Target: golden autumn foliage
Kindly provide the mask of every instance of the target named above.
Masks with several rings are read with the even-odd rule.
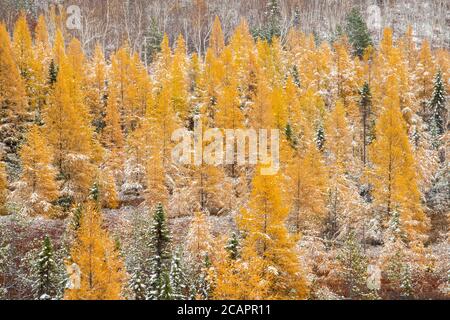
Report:
[[[385,218],[390,219],[395,212],[400,214],[400,226],[410,240],[425,240],[428,227],[428,219],[425,214],[421,204],[420,193],[418,189],[415,163],[413,158],[404,120],[400,111],[398,89],[398,84],[395,78],[391,76],[388,81],[389,89],[384,100],[384,109],[378,120],[376,129],[377,135],[376,141],[372,146],[372,156],[374,167],[372,178],[375,190],[375,201],[383,207]]]
[[[279,175],[267,176],[256,174],[253,183],[253,189],[248,208],[242,210],[242,214],[238,221],[238,225],[245,235],[242,252],[242,258],[246,263],[248,270],[240,270],[244,277],[254,271],[253,278],[259,282],[255,287],[265,293],[261,296],[249,296],[248,299],[297,299],[306,299],[308,292],[307,283],[300,267],[295,247],[295,241],[289,234],[285,225],[288,215],[288,210],[282,203]]]
[[[201,212],[196,212],[193,218],[188,231],[188,239],[186,244],[186,248],[187,252],[191,255],[191,258],[194,263],[201,264],[204,260],[205,256],[211,253],[212,245],[213,245],[212,240],[213,241],[207,216]]]
[[[7,212],[6,205],[8,193],[8,184],[6,170],[4,162],[0,162],[0,216],[6,214]]]
[[[25,91],[25,86],[20,75],[19,70],[15,61],[9,36],[4,24],[0,24],[0,103],[2,107],[2,115],[4,116],[21,115],[25,110],[27,102]]]
[[[75,57],[72,57],[72,64],[62,51],[61,53],[59,70],[56,84],[49,100],[49,104],[45,117],[47,138],[54,151],[54,163],[58,170],[63,182],[63,190],[77,198],[84,197],[92,184],[95,173],[95,168],[94,164],[100,161],[102,154],[101,148],[98,142],[94,137],[94,132],[90,122],[89,112],[84,102],[81,83],[83,75],[74,69]],[[74,42],[72,55],[78,55],[77,50],[78,44]]]
[[[215,17],[197,53],[192,53],[192,39],[165,34],[153,61],[141,61],[139,45],[119,42],[116,51],[76,37],[64,27],[64,12],[57,16],[53,8],[49,17],[41,16],[28,26],[26,13],[21,14],[10,31],[0,22],[0,215],[23,213],[30,219],[65,219],[71,209],[82,208],[79,223],[68,233],[72,246],[67,265],[81,270],[81,288],[69,284],[64,294],[66,300],[116,300],[137,296],[133,286],[150,282],[147,214],[133,220],[142,211],[159,204],[167,208],[170,228],[174,236],[173,249],[180,245],[180,260],[162,261],[158,286],[167,299],[182,298],[301,300],[329,293],[331,297],[342,296],[340,284],[348,280],[336,257],[341,250],[360,261],[361,283],[364,288],[368,279],[367,264],[388,268],[387,260],[396,258],[390,246],[407,251],[415,265],[412,274],[432,277],[440,271],[431,257],[434,242],[446,232],[446,202],[436,204],[428,198],[442,191],[441,171],[445,171],[447,133],[432,138],[432,117],[443,116],[430,108],[436,72],[440,69],[444,87],[449,81],[450,56],[447,49],[436,49],[426,39],[418,46],[411,27],[403,37],[394,36],[394,29],[385,28],[379,45],[367,48],[362,57],[352,55],[350,39],[340,35],[330,43],[295,29],[272,39],[254,38],[246,21],[242,20],[232,34],[224,34],[219,16]],[[267,163],[261,154],[259,164],[209,163],[206,154],[215,152],[213,138],[225,138],[228,130],[247,130],[260,134],[260,130],[278,130],[280,138],[280,170],[274,175],[262,175],[261,170]],[[172,154],[176,145],[174,132],[184,132],[193,145],[187,156],[196,163],[178,164]],[[108,225],[119,220],[139,233],[131,242],[118,231],[117,236],[125,245],[121,251],[104,225],[103,214]],[[237,231],[239,240],[232,255],[222,232]],[[172,280],[175,266],[192,278],[182,286]],[[199,119],[202,123],[202,133],[213,128],[201,141],[194,140]],[[97,202],[87,200],[92,184],[99,188]],[[381,246],[389,258],[369,255]],[[392,229],[402,235],[391,244]],[[353,232],[355,236],[348,244],[342,240]],[[152,296],[152,292],[139,292],[141,298]],[[263,148],[264,140],[257,140],[256,147]],[[135,209],[132,219],[125,211]],[[238,150],[237,138],[231,145]],[[169,292],[178,284],[177,293]],[[186,260],[187,271],[180,266]],[[245,152],[253,150],[246,144]]]
[[[305,153],[301,155],[297,150],[287,152],[286,157],[286,172],[285,189],[290,191],[286,195],[290,208],[290,215],[289,220],[292,231],[299,234],[305,227],[309,229],[321,224],[325,216],[326,191],[327,185],[327,174],[321,154],[313,143],[311,143]]]
[[[58,195],[58,188],[55,181],[56,171],[53,166],[53,153],[47,142],[43,136],[41,129],[35,125],[30,129],[26,138],[27,142],[21,149],[20,154],[22,162],[22,170],[20,192],[20,196],[23,202],[30,206],[27,209],[31,215],[41,215],[52,216],[54,209],[51,203],[57,199]]]
[[[223,33],[220,20],[218,16],[216,16],[214,22],[212,29],[210,40],[210,47],[213,51],[214,54],[217,58],[221,54],[225,46],[224,36]]]
[[[95,203],[90,202],[86,204],[81,217],[80,226],[77,232],[77,238],[74,245],[71,250],[71,260],[69,264],[75,263],[79,267],[81,274],[80,288],[76,288],[66,289],[64,299],[67,300],[122,300],[121,292],[125,279],[124,266],[117,251],[116,245],[102,225],[102,219],[101,214]]]

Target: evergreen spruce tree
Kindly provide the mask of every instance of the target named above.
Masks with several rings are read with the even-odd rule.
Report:
[[[397,241],[393,243],[394,247],[394,251],[387,261],[386,270],[386,278],[389,282],[389,286],[392,291],[398,294],[397,298],[410,299],[413,295],[414,288],[413,286],[410,262],[407,258],[404,253],[406,249],[405,244],[401,240],[397,240]]]
[[[186,281],[186,275],[183,266],[181,258],[181,254],[179,252],[175,252],[173,255],[170,268],[170,284],[172,292],[172,296],[174,300],[186,300],[186,292],[187,288]]]
[[[296,136],[292,126],[289,122],[286,126],[285,131],[286,138],[292,148],[296,149],[298,146],[298,140],[297,136]]]
[[[170,276],[168,271],[167,270],[163,272],[162,279],[161,283],[162,283],[161,287],[160,298],[162,300],[172,300],[174,299],[173,295],[173,291],[171,285]]]
[[[58,68],[53,59],[52,59],[49,66],[48,77],[48,84],[51,86],[53,86],[55,82],[56,84],[58,73]]]
[[[435,76],[433,97],[432,98],[429,105],[431,110],[432,117],[431,118],[431,130],[432,134],[435,139],[439,139],[447,130],[447,118],[448,112],[446,102],[446,94],[441,71],[439,71]]]
[[[204,258],[203,265],[202,269],[197,278],[194,282],[193,296],[192,298],[196,300],[208,300],[210,296],[211,292],[211,283],[209,277],[209,272],[212,264],[210,258],[207,253]]]
[[[240,256],[240,246],[239,235],[238,237],[237,233],[233,232],[233,233],[227,244],[226,249],[229,253],[229,255],[230,259],[235,260],[237,260]]]
[[[147,287],[144,280],[144,277],[140,268],[136,268],[132,273],[129,282],[129,287],[132,293],[133,299],[136,300],[146,300],[146,291]]]
[[[413,298],[414,290],[412,281],[411,268],[410,264],[407,263],[403,265],[400,276],[400,285],[402,297],[406,299],[410,299],[412,296]]]
[[[353,47],[353,52],[355,56],[362,57],[366,49],[372,44],[372,40],[366,23],[358,10],[355,7],[346,18],[346,26],[345,30],[348,36],[349,40]]]
[[[300,76],[298,68],[295,64],[292,68],[291,73],[293,80],[294,83],[299,89],[301,86]]]
[[[280,23],[281,17],[281,13],[279,5],[278,0],[268,0],[266,7],[266,10],[264,14],[266,21],[265,26],[252,30],[253,35],[255,39],[260,39],[265,40],[271,43],[274,37],[281,37],[281,27]]]
[[[166,215],[162,204],[159,204],[156,208],[153,217],[153,224],[150,231],[150,241],[149,245],[151,249],[152,253],[149,263],[151,271],[149,289],[149,297],[152,299],[157,299],[162,298],[162,292],[164,281],[164,273],[168,266],[168,261],[170,258],[170,253],[169,249],[170,243],[170,234],[167,226]]]
[[[321,121],[317,123],[316,129],[316,133],[315,140],[317,147],[319,151],[323,151],[324,149],[325,144],[326,140],[324,127],[322,122]]]
[[[36,299],[45,300],[49,300],[55,298],[57,294],[58,281],[57,276],[57,267],[55,261],[53,249],[50,238],[46,236],[43,242],[41,251],[39,253],[38,258],[35,264],[34,269],[35,276],[36,280],[33,284],[33,288],[34,294]]]
[[[272,41],[273,37],[279,37],[281,34],[281,27],[280,23],[281,17],[281,11],[279,5],[278,0],[268,0],[267,7],[265,15],[266,15],[268,24],[268,28],[266,32],[266,39],[270,42]]]
[[[367,272],[368,262],[358,241],[354,232],[351,232],[348,236],[338,256],[338,259],[342,268],[342,273],[346,287],[346,296],[352,299],[359,299],[364,298],[368,295],[367,280]]]
[[[360,99],[359,103],[362,120],[363,134],[363,164],[366,165],[367,163],[367,146],[369,143],[369,136],[370,130],[369,125],[369,121],[371,114],[372,97],[369,84],[366,82],[360,91]]]
[[[156,21],[152,17],[150,25],[145,35],[144,51],[144,55],[143,60],[144,58],[145,63],[150,64],[153,60],[156,54],[161,51],[161,45],[163,38],[163,34],[158,28]]]

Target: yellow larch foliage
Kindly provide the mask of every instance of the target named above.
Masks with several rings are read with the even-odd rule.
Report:
[[[20,154],[22,165],[21,184],[19,188],[20,197],[27,207],[26,210],[29,215],[43,215],[50,217],[55,213],[51,203],[58,198],[58,188],[55,181],[56,175],[56,171],[53,166],[53,154],[39,127],[35,124],[29,131],[25,143],[20,150]]]
[[[252,96],[253,103],[249,112],[249,116],[251,125],[255,130],[272,128],[275,123],[274,116],[270,102],[269,96],[270,98],[271,90],[268,81],[265,75],[262,72],[257,75],[257,87],[253,97]]]
[[[105,105],[106,86],[107,78],[107,72],[105,59],[104,55],[103,50],[100,44],[97,44],[94,51],[94,55],[91,62],[89,66],[92,71],[87,75],[86,98],[86,103],[88,107],[93,118],[98,121],[102,118],[102,113],[104,109]],[[117,100],[117,94],[116,97]]]
[[[101,203],[103,208],[113,209],[117,209],[119,206],[119,197],[113,173],[110,169],[100,170],[99,186]]]
[[[336,74],[337,96],[338,98],[343,100],[345,108],[349,106],[353,97],[357,94],[358,85],[356,81],[357,79],[353,62],[350,56],[347,41],[345,38],[340,41],[335,43],[334,46],[336,52],[335,56]]]
[[[267,285],[267,281],[259,277],[263,272],[264,265],[262,259],[254,260],[250,262],[239,259],[235,260],[229,257],[229,252],[222,247],[215,251],[213,263],[213,278],[214,282],[212,298],[216,300],[249,300],[266,299],[269,289]]]
[[[16,22],[13,35],[13,51],[15,60],[25,84],[27,95],[30,102],[35,94],[35,87],[36,83],[35,70],[37,61],[35,61],[34,57],[31,33],[28,26],[25,13],[23,11]]]
[[[55,39],[53,45],[53,56],[54,62],[58,65],[60,65],[61,61],[61,60],[65,55],[65,40],[62,32],[61,29],[57,29],[56,32]]]
[[[325,112],[325,103],[321,95],[316,92],[311,88],[309,88],[300,97],[298,101],[298,107],[293,109],[292,110],[292,125],[296,130],[298,132],[308,140],[314,136],[314,125],[318,119],[322,119]]]
[[[215,116],[217,99],[220,95],[221,87],[223,83],[223,79],[225,76],[225,69],[220,58],[215,57],[211,49],[209,48],[206,53],[204,66],[202,74],[199,83],[199,88],[202,92],[202,101],[206,107],[204,107],[208,116],[211,120],[214,120]]]
[[[278,129],[282,130],[286,128],[288,116],[287,111],[286,96],[283,88],[277,86],[277,87],[273,88],[269,96],[269,102],[271,105],[274,120],[274,124]]]
[[[168,34],[164,34],[163,39],[161,43],[161,51],[159,55],[159,68],[158,68],[160,71],[159,75],[164,79],[168,76],[169,71],[172,64],[172,50],[169,43],[169,39],[167,35]]]
[[[156,95],[154,105],[147,110],[146,121],[148,127],[147,132],[149,136],[150,145],[155,151],[160,153],[164,168],[167,168],[170,161],[171,154],[172,138],[173,131],[177,128],[176,123],[176,119],[174,111],[171,107],[170,100],[170,90],[169,85],[164,85],[160,92]]]
[[[100,162],[102,155],[102,151],[100,146],[94,137],[94,132],[91,126],[91,122],[89,114],[82,98],[81,86],[78,82],[72,67],[67,61],[65,56],[61,56],[60,61],[59,70],[56,84],[52,93],[45,117],[45,121],[46,125],[45,130],[47,138],[53,148],[55,157],[54,161],[57,168],[63,181],[62,189],[79,199],[86,195],[89,189],[92,184],[96,169],[94,164]]]
[[[430,99],[432,95],[434,86],[434,77],[436,73],[436,69],[429,42],[425,39],[423,42],[418,55],[418,62],[416,66],[416,70],[415,74],[417,79],[416,78],[417,92],[417,97],[420,103],[421,103],[424,111],[426,107],[426,104]]]
[[[357,207],[356,207],[358,196],[355,191],[351,189],[351,183],[349,180],[348,175],[353,167],[352,162],[352,138],[346,117],[343,103],[339,100],[326,121],[325,128],[325,132],[326,140],[325,145],[328,155],[327,163],[328,167],[328,218],[326,226],[326,231],[331,239],[338,234],[338,228],[344,225],[351,225],[349,218],[356,217]]]
[[[145,116],[148,105],[148,103],[152,101],[151,96],[151,85],[148,73],[144,66],[140,60],[138,55],[135,52],[130,59],[130,67],[128,77],[130,81],[128,89],[127,88],[128,104],[127,109],[125,109],[125,122],[128,128],[128,132],[133,131],[140,120]]]
[[[111,87],[115,87],[117,91],[118,109],[121,116],[124,131],[127,135],[132,130],[129,115],[132,108],[133,95],[132,78],[132,71],[130,54],[127,45],[119,49],[116,53],[112,55],[111,60],[110,80],[109,87],[111,92]]]
[[[239,96],[239,92],[235,80],[233,82],[225,86],[222,93],[219,96],[217,100],[217,112],[215,116],[215,123],[218,128],[229,129],[236,129],[243,128],[244,124],[244,115],[241,108]]]
[[[298,88],[294,82],[293,77],[289,76],[286,82],[285,91],[286,106],[287,118],[287,122],[292,125],[294,118],[294,117],[298,118],[298,106],[299,92]]]
[[[264,176],[257,173],[253,181],[253,187],[248,208],[243,209],[238,221],[238,225],[245,235],[242,251],[242,259],[248,264],[254,264],[260,267],[255,270],[259,273],[253,277],[259,277],[259,281],[263,282],[266,289],[265,299],[306,299],[308,292],[307,283],[299,264],[294,238],[290,236],[285,225],[288,215],[288,208],[281,202],[280,175]],[[241,270],[245,277],[245,270]]]
[[[271,86],[282,86],[284,78],[286,74],[286,70],[284,70],[284,64],[282,63],[284,54],[282,49],[280,40],[278,38],[274,38],[271,44],[265,41],[258,40],[256,46],[261,67],[264,68],[265,75],[268,81]]]
[[[408,71],[412,74],[414,70],[415,66],[417,62],[417,50],[416,45],[414,40],[413,29],[411,25],[409,25],[405,34],[400,41],[400,46],[403,55],[406,59],[408,67]]]
[[[40,14],[36,25],[34,34],[35,46],[41,46],[46,50],[50,49],[49,46],[50,46],[49,39],[48,30],[46,22],[44,15]]]
[[[400,227],[410,240],[425,240],[428,227],[428,220],[421,205],[421,198],[417,183],[416,168],[412,154],[405,123],[400,110],[399,103],[398,83],[394,76],[389,76],[386,95],[384,102],[384,109],[378,120],[376,128],[377,139],[371,147],[374,169],[372,173],[372,182],[374,186],[374,195],[376,203],[381,206],[385,219],[391,219],[396,212],[400,215]]]
[[[125,276],[124,266],[115,244],[107,232],[102,226],[102,217],[96,204],[91,202],[86,205],[81,216],[80,226],[77,232],[77,238],[71,250],[71,260],[68,264],[75,264],[79,267],[81,274],[81,284],[80,288],[76,288],[66,289],[64,299],[67,300],[120,300],[123,298],[121,293],[124,286]]]
[[[72,73],[71,75],[73,83],[82,89],[82,96],[84,99],[86,84],[86,59],[82,48],[81,43],[77,38],[72,38],[67,47],[66,52],[66,57],[65,61],[70,65],[72,69]]]
[[[104,119],[105,123],[105,127],[102,132],[102,141],[104,145],[112,149],[121,150],[124,145],[124,139],[121,124],[121,120],[119,108],[119,94],[118,87],[111,84],[108,88],[108,98],[106,104],[106,114]]]
[[[152,207],[160,203],[166,206],[169,197],[165,179],[165,169],[163,165],[162,154],[157,148],[152,148],[151,152],[146,163],[147,187],[147,202],[151,208]]]
[[[39,117],[41,115],[42,111],[47,103],[48,87],[49,67],[51,59],[51,48],[48,37],[48,31],[44,16],[40,14],[34,33],[35,37],[34,46],[35,60],[34,68],[36,80],[34,85],[35,87],[35,91],[32,99],[34,99],[34,106]]]
[[[23,11],[15,24],[13,36],[13,40],[14,56],[18,67],[23,77],[25,77],[29,73],[31,69],[31,65],[33,57],[32,44],[32,39],[31,35],[26,18],[26,16]]]
[[[326,147],[330,154],[331,161],[333,165],[334,170],[339,170],[338,174],[344,174],[350,166],[351,154],[351,148],[352,138],[350,134],[344,106],[342,101],[338,100],[334,109],[329,116],[325,124],[326,140]]]
[[[8,193],[8,182],[5,163],[1,162],[0,163],[0,216],[3,215],[7,214],[7,210],[6,205]]]
[[[325,216],[325,209],[327,185],[327,172],[321,155],[314,143],[310,143],[304,153],[297,150],[285,152],[283,162],[286,163],[286,171],[285,190],[289,190],[286,196],[289,206],[289,220],[290,230],[297,234],[306,228],[310,230],[322,223]]]
[[[213,245],[213,240],[212,236],[210,232],[210,226],[206,214],[201,212],[196,212],[193,218],[189,227],[188,234],[186,240],[185,248],[190,255],[193,262],[198,264],[202,264],[204,260],[205,256],[211,254],[211,250]]]
[[[219,57],[223,50],[225,45],[223,32],[222,29],[220,20],[218,16],[215,16],[215,18],[212,29],[210,39],[210,43],[209,45],[213,52],[216,57]]]
[[[243,86],[243,81],[249,63],[249,59],[252,51],[255,46],[253,39],[250,33],[248,23],[244,20],[242,20],[236,28],[229,42],[229,46],[232,50],[235,66],[235,70],[238,76],[238,81],[240,86]]]
[[[0,104],[2,107],[2,116],[9,116],[13,115],[18,116],[26,110],[27,101],[25,87],[16,64],[13,57],[13,53],[10,40],[9,35],[4,24],[0,24]]]
[[[172,64],[170,84],[171,88],[171,104],[174,111],[178,118],[183,121],[185,119],[186,119],[189,113],[188,96],[188,80],[186,71],[187,63],[186,54],[186,50],[185,41],[181,35],[177,38],[176,47],[174,55]]]

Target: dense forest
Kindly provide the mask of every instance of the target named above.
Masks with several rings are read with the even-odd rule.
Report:
[[[450,56],[447,43],[448,21],[431,21],[435,29],[430,40],[420,26],[429,21],[426,14],[392,23],[386,23],[375,33],[367,22],[365,1],[356,1],[321,28],[315,19],[341,1],[323,1],[322,6],[308,7],[304,1],[247,1],[258,14],[251,18],[242,13],[244,1],[231,1],[222,7],[215,1],[154,1],[146,7],[140,1],[105,1],[107,5],[82,4],[81,30],[68,29],[69,14],[61,4],[40,12],[33,1],[1,1],[0,45],[0,299],[51,300],[199,300],[448,299],[450,295],[448,136],[448,99]],[[268,163],[242,165],[236,161],[224,164],[197,162],[187,165],[173,161],[174,133],[180,128],[193,133],[200,119],[203,130],[277,129],[280,133],[280,170],[272,175],[262,174]],[[399,17],[393,1],[383,1],[385,15]],[[236,17],[225,16],[227,5],[234,6]],[[433,1],[434,8],[446,8],[445,1]],[[210,147],[206,138],[199,146]]]

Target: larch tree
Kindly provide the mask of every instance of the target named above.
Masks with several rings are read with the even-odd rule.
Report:
[[[111,169],[107,168],[102,168],[99,175],[99,184],[100,192],[101,204],[103,208],[113,209],[117,209],[120,203],[119,199],[119,195],[117,190],[115,178],[113,173]]]
[[[287,199],[289,203],[289,230],[298,235],[303,231],[314,229],[322,224],[326,216],[326,196],[327,178],[326,169],[321,155],[314,143],[311,142],[305,151],[295,150],[289,151],[284,154],[286,166],[286,172],[285,189],[290,191],[287,195]]]
[[[94,72],[88,74],[87,82],[86,103],[94,120],[94,124],[98,132],[103,126],[103,117],[102,113],[104,109],[106,99],[107,77],[107,68],[102,48],[98,43],[95,48],[94,55],[89,66]]]
[[[66,263],[70,264],[74,264],[79,267],[81,274],[80,287],[69,286],[65,291],[64,300],[121,300],[123,287],[125,278],[124,267],[116,248],[115,244],[108,233],[102,226],[102,217],[97,204],[91,201],[84,207],[81,217],[80,226],[77,232],[77,238],[71,250],[71,260]]]
[[[290,236],[285,225],[288,214],[288,209],[282,202],[279,175],[265,176],[257,173],[253,181],[253,187],[248,208],[244,209],[237,223],[244,234],[242,249],[242,259],[250,264],[260,264],[259,272],[256,276],[266,283],[267,295],[263,298],[274,299],[305,299],[308,293],[307,283],[299,264],[294,238]]]
[[[197,212],[194,216],[190,225],[186,245],[186,249],[189,257],[189,261],[195,265],[200,265],[203,261],[205,256],[211,254],[212,244],[212,237],[210,233],[210,226],[208,221],[208,217],[203,213]]]
[[[48,31],[44,16],[40,15],[34,31],[34,56],[35,64],[34,73],[36,80],[34,84],[35,88],[34,97],[33,95],[35,106],[34,104],[36,115],[36,121],[38,122],[42,120],[42,114],[44,109],[47,104],[49,88],[49,84],[48,78],[51,61],[51,47],[49,41]]]
[[[106,147],[120,151],[124,145],[124,139],[121,124],[121,118],[119,106],[119,92],[117,87],[113,85],[108,87],[108,96],[105,110],[104,127],[102,131],[102,141]]]
[[[126,158],[124,172],[124,180],[121,189],[123,195],[130,201],[136,201],[141,202],[145,200],[145,192],[147,188],[147,176],[146,167],[150,148],[148,139],[149,135],[147,129],[145,121],[141,121],[136,125],[136,129],[128,135],[126,146]]]
[[[347,47],[346,40],[348,39],[344,38],[338,42],[334,44],[335,54],[336,80],[336,93],[338,98],[343,100],[344,104],[346,108],[350,109],[354,97],[357,91],[357,87],[355,70],[354,63],[350,57]]]
[[[58,197],[58,187],[56,183],[56,171],[53,165],[53,152],[43,135],[41,129],[35,124],[29,131],[26,139],[26,143],[21,148],[20,153],[22,164],[22,170],[21,179],[17,191],[20,199],[24,206],[23,211],[30,215],[44,215],[50,217],[57,213],[52,204]]]
[[[172,64],[170,81],[171,103],[173,109],[179,120],[182,122],[186,119],[189,113],[188,96],[188,85],[186,67],[187,69],[186,48],[185,42],[181,34],[177,40],[173,59]]]
[[[146,162],[147,191],[146,199],[149,205],[153,206],[158,203],[167,204],[169,196],[168,191],[166,185],[166,180],[164,164],[161,152],[155,148],[153,148],[153,152],[149,156]]]
[[[388,80],[388,89],[384,102],[384,109],[378,120],[376,127],[377,138],[371,147],[371,156],[374,167],[372,174],[372,182],[374,186],[374,195],[376,203],[380,205],[384,219],[390,220],[395,213],[400,213],[400,226],[409,240],[425,240],[428,227],[428,219],[422,207],[420,193],[418,189],[415,165],[404,121],[400,110],[397,80],[392,75]]]
[[[5,117],[18,117],[26,111],[27,102],[25,86],[19,72],[18,66],[15,62],[9,35],[4,24],[0,24],[0,100],[2,116]]]
[[[36,70],[41,62],[36,60],[32,41],[32,37],[29,29],[26,16],[24,11],[16,22],[13,35],[13,47],[14,57],[22,78],[24,82],[31,111],[35,109],[37,101],[34,101],[36,96],[38,83],[36,83],[37,78],[36,75]]]
[[[435,65],[431,51],[430,44],[428,40],[424,40],[418,54],[418,61],[416,67],[416,73],[415,71],[417,90],[417,98],[419,102],[422,106],[422,110],[424,117],[428,117],[431,115],[426,111],[427,103],[432,95],[433,91],[433,78],[436,73]]]
[[[366,82],[360,91],[360,100],[359,102],[361,118],[362,134],[362,159],[364,167],[368,164],[368,155],[367,148],[370,142],[370,129],[371,125],[370,121],[373,120],[372,101],[372,97],[370,87],[370,85]]]
[[[220,56],[223,50],[225,45],[224,36],[220,20],[218,16],[215,16],[210,38],[209,43],[209,47],[212,49],[215,56],[218,57]]]
[[[8,192],[8,182],[7,175],[5,167],[5,164],[2,162],[0,162],[0,216],[6,214],[7,212],[6,204],[7,200]]]
[[[54,163],[59,171],[59,178],[62,182],[62,186],[63,196],[80,200],[87,195],[89,188],[92,184],[95,173],[95,163],[98,163],[102,156],[102,150],[100,145],[94,137],[94,131],[91,126],[91,122],[88,110],[84,103],[83,99],[81,84],[79,81],[80,72],[75,72],[71,64],[64,55],[60,59],[59,71],[56,83],[49,100],[49,105],[44,118],[46,123],[45,130],[47,138],[54,151]]]
[[[349,173],[352,163],[351,145],[352,141],[352,137],[350,133],[348,122],[345,115],[345,110],[342,101],[337,101],[335,108],[328,117],[325,128],[326,136],[326,147],[328,154],[329,182],[329,191],[328,212],[329,212],[326,231],[331,239],[337,236],[339,231],[340,227],[351,224],[349,215],[352,211],[352,201],[359,196],[351,194],[350,183],[347,176]]]

